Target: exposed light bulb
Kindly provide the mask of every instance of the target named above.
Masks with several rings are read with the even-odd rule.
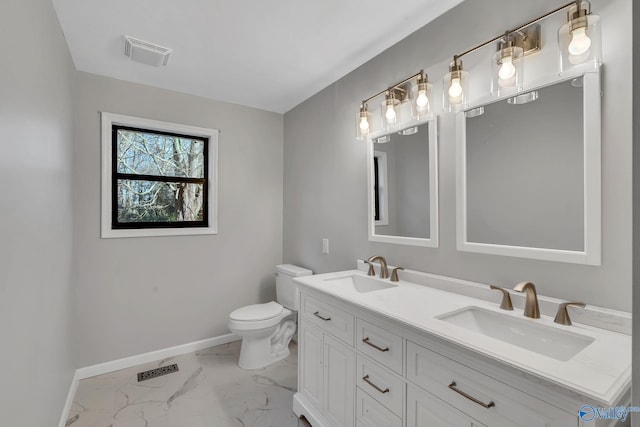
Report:
[[[513,77],[516,73],[516,69],[513,63],[513,56],[508,56],[503,58],[502,57],[502,62],[498,72],[499,78],[503,80],[507,80]]]
[[[461,94],[462,96],[463,89],[460,82],[460,78],[453,78],[452,80],[451,78],[451,83],[449,89],[448,88],[448,93],[451,98],[456,98],[460,97]]]
[[[424,110],[429,105],[429,101],[426,92],[426,90],[420,90],[416,99],[416,103],[417,107],[421,110]]]
[[[585,54],[590,49],[591,45],[591,39],[586,33],[586,27],[577,28],[571,32],[572,37],[571,41],[568,46],[568,50],[569,54],[576,56]]]
[[[359,128],[362,134],[367,134],[369,130],[369,124],[368,120],[366,116],[362,116],[360,119],[359,126]]]
[[[388,104],[386,110],[385,115],[386,119],[389,124],[393,124],[395,121],[397,116],[393,104]]]

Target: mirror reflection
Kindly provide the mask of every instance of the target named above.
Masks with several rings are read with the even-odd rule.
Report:
[[[459,183],[458,206],[462,211],[458,218],[458,249],[496,254],[592,264],[599,264],[600,160],[600,109],[599,76],[595,73],[554,83],[529,93],[472,108],[458,117],[460,137],[458,144]]]
[[[370,240],[431,246],[435,219],[431,204],[433,189],[431,176],[435,175],[435,160],[432,153],[435,149],[435,141],[430,141],[430,127],[433,123],[427,123],[379,138],[372,145],[370,186],[371,194],[371,215],[370,220],[373,224],[373,233],[370,233]]]
[[[484,114],[466,119],[467,199],[467,240],[471,242],[580,251],[584,250],[584,167],[583,146],[582,87],[574,87],[571,81],[565,81],[539,90],[537,100],[523,104],[510,104],[505,100],[484,106]]]

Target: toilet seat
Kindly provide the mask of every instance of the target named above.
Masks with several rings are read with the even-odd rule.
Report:
[[[283,306],[276,302],[272,301],[267,303],[251,305],[239,308],[230,313],[229,318],[236,321],[259,321],[271,319],[280,315],[284,310]]]
[[[270,328],[276,327],[283,320],[293,314],[293,312],[277,303],[273,302],[274,303],[258,304],[251,306],[243,307],[237,310],[240,314],[236,313],[229,317],[227,324],[230,330],[235,333],[259,333]],[[238,320],[234,317],[239,317],[243,318],[252,317],[260,316],[263,317],[279,311],[279,313],[259,320]],[[256,307],[245,313],[243,310],[251,307]],[[264,305],[270,305],[270,307],[259,308],[254,306],[261,306]],[[271,305],[275,303],[278,307]]]

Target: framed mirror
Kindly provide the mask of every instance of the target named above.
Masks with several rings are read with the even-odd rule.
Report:
[[[369,204],[368,219],[369,240],[373,241],[417,246],[438,247],[437,129],[436,120],[433,119],[423,124],[408,128],[402,131],[382,136],[368,142],[368,200]]]
[[[600,75],[597,71],[540,84],[512,98],[500,98],[470,106],[456,116],[457,198],[457,250],[592,265],[601,264],[601,108]]]

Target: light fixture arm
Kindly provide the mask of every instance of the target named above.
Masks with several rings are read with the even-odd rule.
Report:
[[[556,13],[574,5],[578,5],[578,9],[581,2],[581,0],[575,0],[561,6],[540,16],[525,23],[514,29],[508,30],[504,33],[478,45],[471,48],[461,53],[454,55],[454,61],[468,54],[476,51],[505,37],[505,33],[509,34],[518,32],[525,28],[542,20]]]
[[[379,96],[384,94],[393,93],[397,90],[402,91],[407,91],[402,86],[413,79],[417,78],[421,78],[426,79],[426,74],[425,76],[424,70],[420,70],[419,72],[393,85],[392,85],[385,89],[367,98],[362,101],[362,105],[365,106],[371,100]]]

